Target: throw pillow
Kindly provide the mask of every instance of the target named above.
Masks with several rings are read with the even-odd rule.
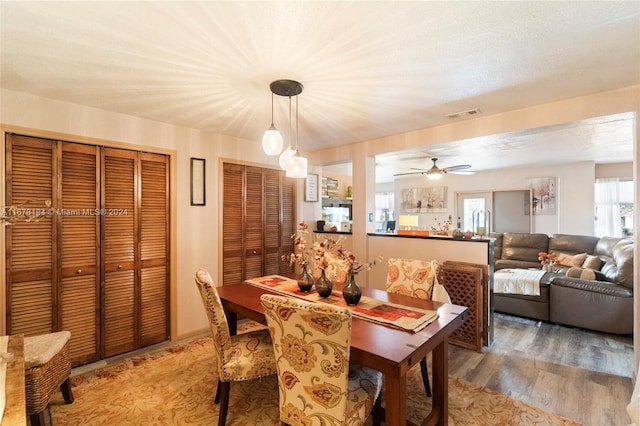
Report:
[[[587,280],[595,280],[596,276],[595,272],[591,269],[586,269],[579,267],[572,267],[567,270],[566,275],[568,277],[577,278]]]
[[[583,253],[574,255],[563,253],[556,253],[557,255],[555,262],[556,264],[573,267],[574,266],[581,267],[583,264],[587,256],[587,253]]]
[[[583,264],[582,263],[582,268],[586,268],[599,271],[603,265],[603,261],[597,256],[587,255],[587,256]]]

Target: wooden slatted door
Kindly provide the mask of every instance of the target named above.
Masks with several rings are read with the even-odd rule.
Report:
[[[136,267],[137,203],[136,171],[137,153],[133,151],[103,148],[102,157],[103,166],[102,177],[102,228],[101,232],[103,273],[102,286],[101,316],[102,356],[107,357],[136,349],[138,332],[135,308],[138,304],[140,297],[136,283]]]
[[[223,283],[227,284],[240,282],[244,280],[244,272],[243,250],[244,232],[242,219],[244,202],[244,166],[236,164],[223,163],[223,225],[222,229],[223,247],[223,271],[222,275]]]
[[[284,173],[278,170],[227,163],[223,163],[223,285],[239,282],[249,278],[270,274],[279,274],[290,272],[291,268],[281,260],[281,256],[291,252],[293,245],[291,236],[295,231],[295,179],[284,178]]]
[[[264,275],[263,270],[263,254],[264,220],[263,216],[265,209],[263,204],[264,200],[263,169],[261,168],[247,166],[245,172],[245,188],[246,194],[243,219],[244,225],[244,232],[245,262],[244,270],[245,274],[243,279],[258,277]]]
[[[169,205],[169,160],[167,156],[147,153],[140,153],[141,198],[140,203],[140,292],[141,296],[140,307],[140,346],[146,346],[164,341],[169,338]]]
[[[56,204],[59,208],[56,217],[59,226],[58,253],[60,285],[59,285],[61,329],[71,331],[70,348],[70,357],[74,364],[85,364],[99,359],[99,320],[98,311],[100,296],[100,224],[99,203],[100,156],[98,147],[71,143],[58,143],[58,151],[61,158],[59,196]]]
[[[45,216],[38,222],[19,222],[6,227],[7,334],[23,333],[27,336],[48,333],[56,327],[57,311],[57,297],[54,285],[57,279],[56,275],[55,260],[57,256],[56,237],[57,230],[54,225],[53,216]],[[55,200],[56,196],[53,176],[55,175],[55,143],[48,140],[7,134],[6,139],[6,205],[21,205],[31,200],[32,204],[25,206],[41,205],[46,200]]]

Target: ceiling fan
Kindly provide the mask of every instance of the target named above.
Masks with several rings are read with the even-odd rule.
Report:
[[[393,176],[416,175],[414,174],[426,175],[428,179],[432,180],[436,180],[441,178],[445,174],[456,174],[467,175],[474,174],[474,172],[464,170],[471,167],[471,165],[464,164],[441,168],[438,167],[436,163],[439,158],[430,158],[433,162],[433,166],[429,169],[410,168],[413,170],[419,170],[415,172],[403,173],[396,174]]]

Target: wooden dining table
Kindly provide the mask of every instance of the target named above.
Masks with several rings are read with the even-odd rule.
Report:
[[[354,316],[352,320],[352,331],[350,356],[352,361],[382,372],[385,379],[385,421],[387,425],[396,426],[410,424],[407,420],[407,372],[424,357],[432,352],[432,410],[421,424],[426,425],[448,425],[448,339],[462,324],[468,313],[466,307],[450,304],[444,304],[369,288],[362,288],[363,296],[390,303],[438,311],[438,318],[418,332],[409,331]],[[239,317],[245,317],[262,323],[266,321],[259,297],[265,293],[274,293],[267,289],[244,282],[218,287],[217,289],[227,316],[231,334],[237,333],[237,321]]]

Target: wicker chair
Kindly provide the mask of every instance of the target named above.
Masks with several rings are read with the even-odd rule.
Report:
[[[432,300],[445,303],[451,303],[450,298],[443,286],[438,283],[437,276],[437,264],[434,260],[429,262],[420,260],[408,259],[394,259],[392,258],[388,260],[388,266],[386,288],[386,292],[401,294],[423,299]],[[423,382],[427,396],[432,397],[428,374],[427,357],[421,359],[420,363]]]
[[[68,345],[71,334],[68,330],[43,335],[26,337],[24,341],[26,406],[28,415],[32,426],[38,426],[45,423],[44,413],[49,404],[51,398],[58,388],[61,390],[65,403],[70,404],[74,401],[69,379],[71,368],[68,352]]]
[[[362,426],[373,411],[373,425],[380,425],[382,373],[350,362],[351,321],[352,315],[348,309],[323,303],[315,303],[300,299],[264,294],[261,299],[273,343],[278,371],[279,405],[281,423],[296,426],[312,426],[329,425]]]
[[[215,399],[215,404],[220,403],[218,426],[225,426],[229,403],[230,381],[244,381],[276,374],[274,353],[269,333],[266,329],[230,336],[228,324],[220,298],[207,271],[201,268],[196,272],[195,281],[200,293],[209,321],[216,353],[216,364],[219,376],[218,389]]]

